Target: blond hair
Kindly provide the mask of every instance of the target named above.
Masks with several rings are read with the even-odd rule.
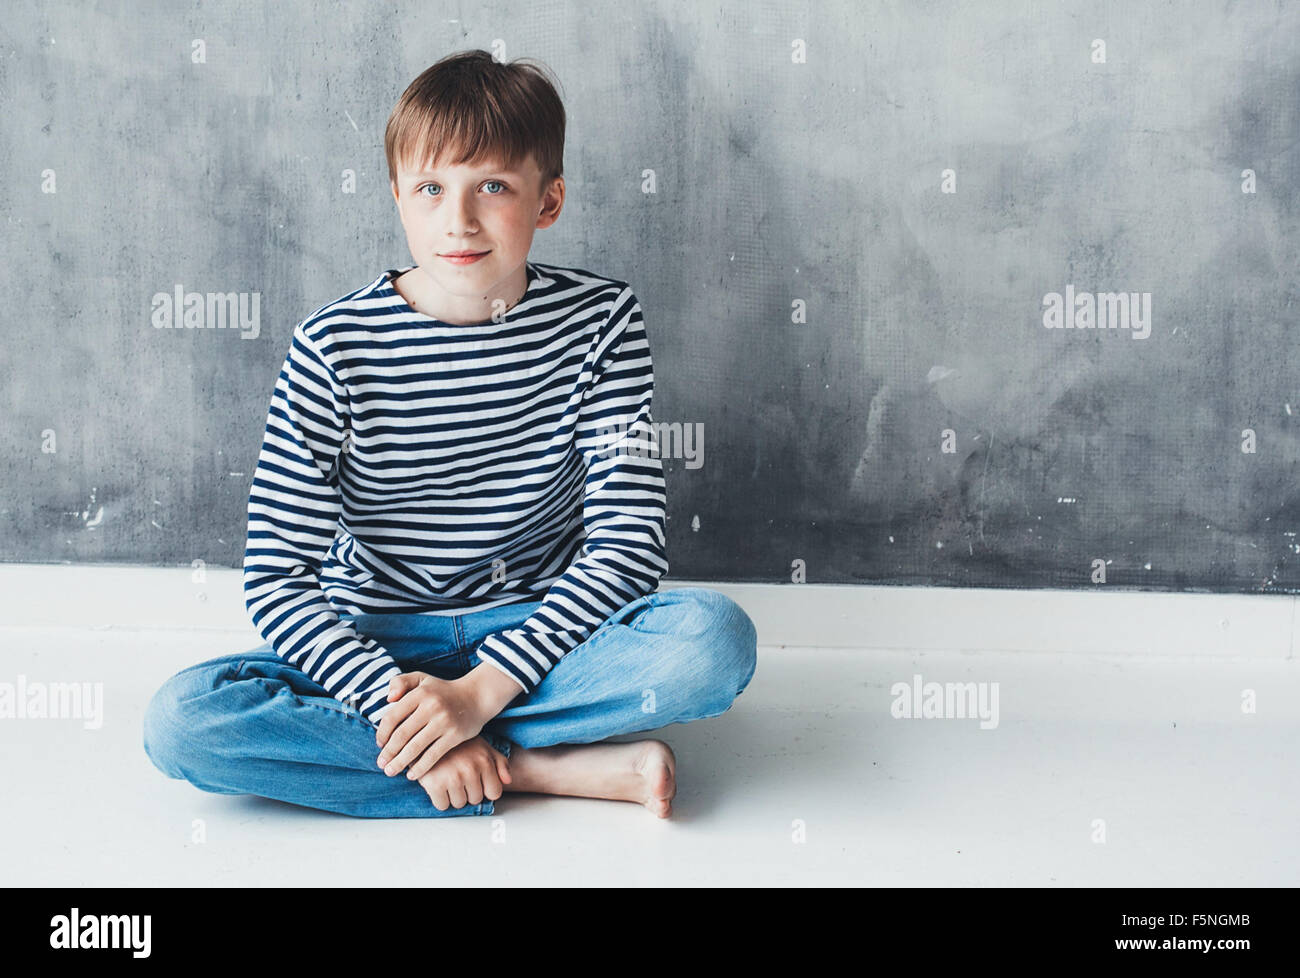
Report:
[[[391,182],[396,185],[398,162],[418,167],[435,162],[449,151],[459,153],[447,161],[451,164],[472,164],[495,160],[512,169],[531,154],[543,174],[540,190],[563,173],[565,110],[546,67],[533,59],[519,58],[506,63],[496,62],[486,50],[476,49],[449,54],[421,73],[405,90],[390,115],[385,129],[385,149]]]

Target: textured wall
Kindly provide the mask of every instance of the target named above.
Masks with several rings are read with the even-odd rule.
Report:
[[[628,279],[642,302],[657,368],[656,420],[703,432],[702,456],[668,458],[671,578],[1095,587],[1106,586],[1237,591],[1300,590],[1300,388],[1296,337],[1300,159],[1300,3],[710,3],[680,2],[390,4],[10,3],[0,30],[0,164],[6,219],[0,433],[0,560],[239,564],[246,497],[272,387],[294,325],[311,311],[410,259],[387,185],[381,129],[404,85],[442,54],[474,46],[541,58],[558,73],[571,117],[565,162],[569,197],[557,227],[538,233],[532,257]],[[152,297],[177,290],[256,295],[250,329],[155,329]],[[1114,329],[1045,329],[1044,298],[1073,292],[1150,294],[1149,321]]]

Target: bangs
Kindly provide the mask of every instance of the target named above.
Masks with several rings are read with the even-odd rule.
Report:
[[[436,165],[493,164],[516,169],[531,155],[541,172],[542,187],[563,173],[565,110],[556,89],[542,69],[521,58],[505,64],[495,61],[487,51],[473,50],[450,55],[424,71],[408,86],[390,115],[385,133],[385,147],[391,181],[396,185],[398,168],[419,171]]]

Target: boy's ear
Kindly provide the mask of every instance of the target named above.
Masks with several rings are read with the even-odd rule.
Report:
[[[396,183],[390,180],[390,187],[394,197],[395,202],[399,202],[398,193],[398,189]]]

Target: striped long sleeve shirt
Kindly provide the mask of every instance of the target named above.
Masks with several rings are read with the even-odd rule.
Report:
[[[626,283],[581,270],[528,262],[525,296],[495,322],[453,326],[415,311],[391,284],[405,269],[389,269],[370,284],[323,307],[297,325],[273,392],[248,504],[248,535],[243,567],[244,602],[255,626],[276,653],[377,725],[386,708],[389,681],[403,670],[386,650],[339,615],[378,613],[457,614],[515,602],[543,602],[521,625],[491,635],[474,651],[530,694],[554,665],[624,605],[654,591],[666,570],[664,479],[652,432],[652,359],[638,301]]]

